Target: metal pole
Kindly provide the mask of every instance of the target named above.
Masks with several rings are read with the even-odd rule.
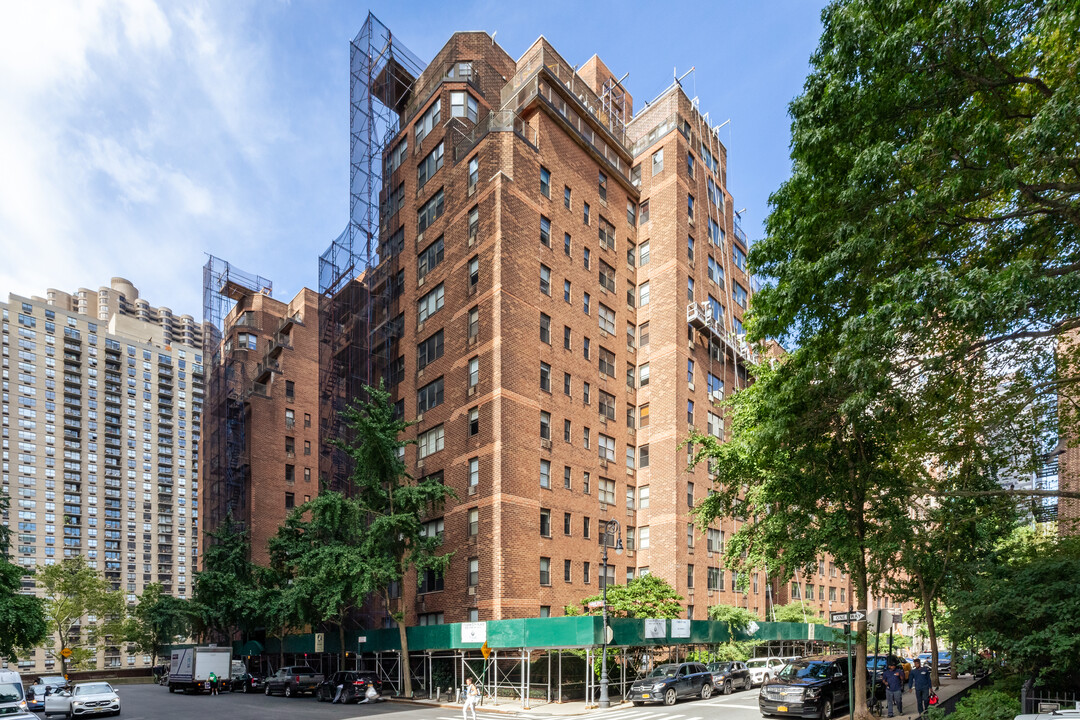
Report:
[[[610,702],[608,692],[608,685],[609,681],[607,669],[606,647],[607,641],[607,607],[606,602],[607,584],[606,567],[608,558],[607,549],[608,543],[607,536],[609,524],[605,521],[604,532],[603,565],[602,569],[604,584],[602,594],[602,618],[603,632],[602,643],[602,669],[600,683],[600,698],[598,706],[601,710],[610,708]]]
[[[848,666],[847,670],[848,680],[848,701],[849,715],[854,716],[855,712],[854,697],[854,671],[852,659],[852,634],[853,630],[857,629],[857,623],[851,623],[850,615],[852,611],[851,605],[849,603],[849,621],[847,625],[847,646]]]
[[[876,684],[878,680],[878,674],[877,670],[878,666],[878,658],[880,639],[880,633],[875,632],[874,670],[873,675],[873,681],[871,691],[871,697],[876,699]],[[880,613],[878,613],[875,623],[875,631],[879,625]]]

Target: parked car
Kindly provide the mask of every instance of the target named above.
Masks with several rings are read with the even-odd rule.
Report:
[[[29,712],[22,679],[19,673],[14,671],[0,671],[0,713],[6,718],[9,714]]]
[[[712,675],[714,688],[726,695],[731,693],[735,687],[747,690],[751,690],[753,682],[746,664],[736,661],[708,663],[707,668]]]
[[[372,673],[352,671],[341,671],[333,675],[319,685],[315,693],[318,701],[323,702],[332,702],[337,696],[339,685],[341,688],[341,696],[339,700],[343,703],[375,702],[382,699],[382,682]]]
[[[45,698],[52,690],[49,686],[42,683],[39,679],[36,683],[25,688],[26,692],[26,697],[27,709],[32,712],[44,710],[44,704]]]
[[[279,669],[274,675],[267,678],[264,688],[264,693],[268,696],[279,693],[287,697],[294,697],[304,693],[313,694],[324,679],[323,675],[308,666],[287,666]]]
[[[640,706],[647,702],[662,702],[666,705],[674,705],[680,697],[700,697],[704,699],[711,697],[714,689],[712,674],[702,663],[662,664],[651,671],[644,679],[634,682],[631,687],[630,698],[635,706]]]
[[[827,719],[831,717],[835,708],[848,706],[848,659],[846,655],[823,655],[804,658],[788,663],[774,680],[762,686],[759,695],[759,709],[763,717],[786,716]]]
[[[36,679],[34,684],[40,683],[53,688],[54,689],[65,689],[70,687],[70,684],[64,676],[44,676]]]
[[[248,672],[244,672],[231,677],[229,683],[229,688],[230,692],[239,692],[246,693],[263,691],[265,687],[265,679]]]
[[[75,684],[73,688],[50,693],[46,695],[44,713],[46,718],[52,715],[63,715],[68,718],[92,715],[119,715],[121,711],[120,698],[108,682],[86,682]]]
[[[767,682],[778,674],[786,664],[778,658],[755,658],[747,661],[746,663],[753,685],[761,685]]]
[[[1060,709],[1060,710],[1030,714],[1025,714],[1017,715],[1014,720],[1080,720],[1080,709]]]
[[[887,669],[890,662],[903,669],[905,682],[909,678],[912,665],[913,664],[896,655],[869,655],[867,658],[867,668],[872,674],[876,671],[877,676],[880,679],[882,672]]]

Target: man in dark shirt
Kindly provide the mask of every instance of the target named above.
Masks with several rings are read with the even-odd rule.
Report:
[[[902,706],[904,685],[905,680],[903,670],[896,667],[895,660],[890,657],[887,669],[883,672],[881,680],[886,686],[886,692],[888,707],[888,717],[894,717],[894,712],[893,708],[895,704],[898,713],[903,714]]]
[[[921,714],[927,710],[929,706],[929,698],[932,686],[932,680],[931,669],[928,667],[922,667],[920,659],[915,659],[908,683],[909,687],[913,688],[916,697],[917,707],[917,711]]]

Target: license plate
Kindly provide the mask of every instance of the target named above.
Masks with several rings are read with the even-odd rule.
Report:
[[[777,707],[777,711],[780,712],[787,712],[789,707],[781,705]]]
[[[644,698],[648,698],[651,696],[647,693],[643,693],[642,696]]]

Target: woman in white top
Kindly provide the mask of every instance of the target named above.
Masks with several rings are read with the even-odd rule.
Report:
[[[469,720],[469,712],[471,711],[473,720],[477,718],[475,707],[478,703],[480,698],[479,689],[474,683],[473,679],[470,677],[466,679],[466,687],[465,700],[463,708],[463,716],[464,720]]]

